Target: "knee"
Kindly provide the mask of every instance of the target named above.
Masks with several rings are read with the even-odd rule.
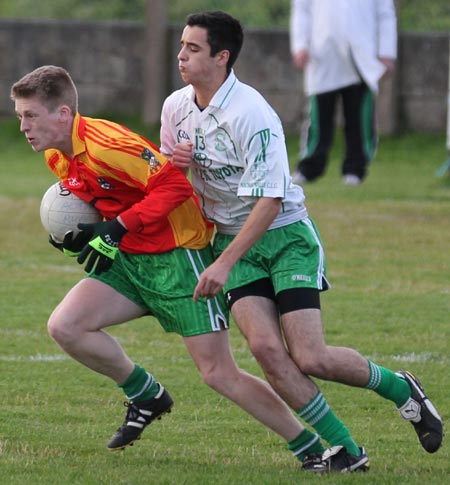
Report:
[[[331,370],[329,366],[329,362],[326,356],[326,351],[322,352],[307,352],[303,353],[299,356],[294,356],[294,360],[296,364],[303,374],[314,377],[324,379],[329,379]]]
[[[49,319],[47,325],[48,332],[52,339],[56,341],[61,347],[69,346],[77,337],[75,330],[76,327],[65,320],[60,318],[56,315],[52,314]]]
[[[327,371],[326,367],[323,362],[317,359],[307,360],[309,361],[302,362],[298,365],[303,374],[314,377],[321,378],[325,378]]]
[[[257,337],[249,340],[249,345],[251,352],[263,369],[266,374],[275,375],[279,373],[283,364],[283,360],[288,357],[287,351],[283,343],[274,338],[263,338]]]
[[[204,368],[200,370],[203,382],[212,389],[217,392],[223,394],[223,385],[227,382],[229,382],[223,374],[218,365],[215,365]]]

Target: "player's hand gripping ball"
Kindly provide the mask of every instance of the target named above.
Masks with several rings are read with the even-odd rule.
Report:
[[[99,274],[110,269],[117,254],[120,242],[127,230],[116,218],[109,221],[92,224],[79,224],[78,228],[83,231],[92,235],[92,238],[80,253],[77,259],[78,263],[82,264],[89,257],[84,270],[89,273],[94,270],[95,274]]]
[[[92,237],[92,233],[84,231],[80,231],[74,236],[73,231],[68,231],[64,236],[63,242],[58,242],[58,240],[55,240],[52,234],[49,235],[49,243],[56,248],[62,252],[66,255],[71,257],[75,257],[79,255],[81,251],[88,243]]]

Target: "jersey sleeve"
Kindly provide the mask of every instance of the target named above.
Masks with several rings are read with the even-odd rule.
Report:
[[[252,108],[245,111],[252,114],[244,119],[239,121],[237,127],[241,136],[241,148],[245,163],[245,169],[240,181],[237,196],[268,197],[279,197],[284,198],[289,181],[289,167],[284,135],[280,119],[272,108],[264,101],[253,104]]]
[[[146,226],[154,224],[168,217],[171,212],[193,195],[193,190],[192,186],[184,174],[177,168],[173,166],[170,162],[166,161],[166,163],[159,169],[153,172],[149,169],[149,176],[147,182],[144,198],[120,214],[121,218],[130,232],[141,232]]]
[[[172,155],[174,147],[177,142],[177,138],[175,128],[175,124],[173,120],[172,108],[173,102],[173,95],[168,97],[165,101],[163,105],[161,116],[161,120],[160,137],[161,144],[160,149],[161,153],[170,156]]]

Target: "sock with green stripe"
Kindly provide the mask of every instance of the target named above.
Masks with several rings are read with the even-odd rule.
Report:
[[[370,372],[370,376],[368,384],[365,387],[372,390],[383,397],[394,402],[399,409],[411,396],[411,389],[406,380],[396,374],[392,371],[383,367],[379,366],[368,360]]]
[[[132,402],[138,402],[152,399],[159,392],[159,386],[151,374],[147,373],[143,368],[136,364],[133,371],[124,383],[118,385],[118,387],[122,388],[126,396]]]
[[[299,461],[303,461],[306,456],[312,454],[322,454],[325,450],[325,448],[321,442],[320,437],[316,434],[305,428],[295,439],[287,443],[288,448]]]
[[[333,413],[321,392],[319,391],[313,399],[304,407],[297,411],[300,418],[301,418],[316,430],[320,437],[326,441],[332,446],[336,446],[340,445],[345,447],[348,453],[355,456],[360,456],[361,452],[358,446],[351,436],[348,429],[338,417]]]

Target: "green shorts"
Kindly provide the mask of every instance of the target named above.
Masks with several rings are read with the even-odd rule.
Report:
[[[325,256],[320,237],[314,222],[309,217],[302,220],[283,227],[267,231],[257,243],[237,262],[230,273],[224,289],[226,292],[249,284],[260,279],[269,278],[272,282],[276,294],[283,290],[295,288],[313,288],[322,291],[328,289],[330,286],[326,278],[326,269]],[[216,234],[214,241],[214,251],[216,258],[222,253],[235,236]]]
[[[228,327],[228,315],[223,294],[208,300],[201,298],[198,302],[193,302],[193,293],[201,272],[213,262],[213,257],[211,245],[201,250],[194,250],[179,248],[165,253],[140,255],[127,253],[119,251],[110,270],[98,275],[92,273],[88,276],[97,279],[107,284],[157,318],[166,332],[175,332],[185,337],[218,331]]]

